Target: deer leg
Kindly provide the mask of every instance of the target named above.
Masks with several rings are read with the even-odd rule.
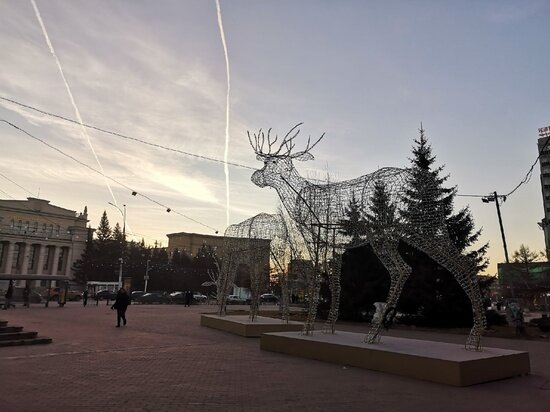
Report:
[[[403,287],[412,270],[401,257],[397,250],[397,245],[386,249],[382,251],[381,248],[372,247],[382,263],[388,271],[390,275],[390,287],[383,315],[374,321],[369,331],[366,336],[364,341],[369,344],[379,343],[380,339],[380,334],[382,327],[388,327],[395,313],[398,301]]]
[[[440,242],[437,245],[421,242],[421,249],[431,257],[439,264],[452,273],[454,277],[467,295],[472,305],[473,319],[473,326],[470,332],[465,345],[467,350],[482,351],[481,340],[482,333],[486,326],[486,321],[480,289],[477,280],[475,262],[471,259],[461,254],[449,239],[442,247]]]
[[[339,254],[334,257],[332,270],[330,272],[331,307],[327,319],[323,328],[323,333],[329,333],[333,334],[335,331],[335,324],[338,318],[341,286],[340,284],[341,268],[341,254]]]
[[[316,268],[311,272],[313,272],[308,278],[308,288],[307,288],[309,296],[308,309],[306,321],[303,329],[302,334],[307,335],[313,335],[314,325],[316,317],[319,299],[320,283],[320,275],[318,272],[318,268]]]

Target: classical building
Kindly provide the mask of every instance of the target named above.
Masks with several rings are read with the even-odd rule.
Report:
[[[88,236],[87,221],[87,211],[80,213],[52,205],[46,200],[29,197],[27,200],[0,200],[0,279],[15,279],[21,284],[26,279],[35,279],[35,286],[45,286],[47,281],[43,278],[49,276],[72,278],[72,265],[83,253]]]
[[[538,225],[544,230],[546,253],[547,257],[550,258],[550,126],[539,128],[538,150],[539,154],[539,161],[541,173],[540,175],[543,200],[544,213],[544,217]]]

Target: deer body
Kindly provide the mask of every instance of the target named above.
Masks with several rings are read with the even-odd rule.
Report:
[[[404,205],[402,200],[412,173],[408,169],[384,168],[358,178],[336,183],[316,184],[301,177],[293,165],[293,160],[313,160],[310,150],[320,141],[323,136],[311,146],[309,140],[305,150],[297,153],[291,153],[294,146],[293,140],[299,132],[297,125],[286,135],[277,151],[271,152],[276,140],[271,141],[269,130],[267,138],[269,149],[267,153],[263,151],[265,136],[261,131],[255,137],[255,144],[250,140],[259,160],[264,161],[264,167],[254,172],[251,178],[252,182],[261,187],[270,187],[276,190],[285,208],[300,229],[313,260],[318,260],[323,254],[325,263],[332,257],[329,276],[332,296],[330,312],[324,330],[334,332],[334,325],[338,317],[340,261],[344,245],[349,245],[352,239],[337,229],[346,215],[346,208],[352,198],[367,210],[374,194],[376,182],[382,182],[386,188],[390,203],[396,205],[396,214]],[[439,208],[411,212],[406,222],[392,219],[362,228],[361,236],[351,242],[356,245],[368,243],[389,273],[391,282],[384,316],[374,322],[365,340],[369,343],[379,342],[381,328],[394,313],[403,285],[412,271],[397,251],[398,242],[403,241],[424,252],[453,274],[470,299],[474,316],[474,324],[466,344],[467,349],[481,350],[480,339],[485,323],[480,290],[477,284],[475,263],[460,253],[452,243],[446,229],[443,211]],[[305,333],[311,333],[317,307],[317,300],[315,295],[310,305]],[[420,193],[428,198],[434,188],[426,178],[426,184],[421,184]]]

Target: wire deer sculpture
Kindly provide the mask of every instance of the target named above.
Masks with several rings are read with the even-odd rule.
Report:
[[[383,316],[374,321],[365,338],[366,343],[376,343],[380,341],[380,332],[387,320],[393,318],[403,286],[411,273],[411,268],[403,259],[397,249],[399,242],[404,242],[425,253],[440,265],[452,273],[471,301],[473,313],[473,326],[465,344],[468,350],[481,350],[481,335],[486,324],[479,286],[477,282],[475,261],[461,254],[453,244],[446,228],[443,211],[428,203],[434,198],[435,184],[429,174],[420,178],[420,194],[426,200],[425,209],[407,210],[407,219],[397,219],[405,209],[404,196],[410,188],[412,170],[397,168],[384,168],[351,180],[334,183],[319,183],[310,181],[300,176],[294,165],[293,161],[305,161],[314,159],[311,151],[323,138],[324,134],[312,144],[309,138],[305,150],[295,151],[295,139],[300,131],[300,123],[293,127],[277,145],[278,137],[272,138],[270,129],[265,133],[261,130],[252,137],[248,131],[249,141],[258,159],[264,163],[263,167],[252,174],[251,181],[259,187],[270,187],[276,190],[283,205],[300,230],[312,259],[323,264],[317,264],[317,271],[323,271],[329,275],[331,295],[331,307],[323,331],[333,333],[338,315],[340,287],[341,256],[345,247],[369,244],[390,275],[390,286]],[[346,215],[346,208],[352,200],[358,202],[364,210],[373,210],[372,200],[375,192],[382,188],[388,197],[387,210],[381,212],[377,221],[354,229],[359,235],[352,238],[339,230]],[[313,329],[318,302],[319,278],[318,273],[313,280],[315,293],[310,299],[305,333],[309,334]]]
[[[266,287],[269,274],[269,261],[273,261],[275,270],[278,276],[282,291],[282,302],[281,306],[284,320],[288,321],[289,314],[288,307],[288,292],[286,274],[286,268],[288,257],[293,255],[289,247],[292,243],[288,241],[288,232],[283,217],[278,214],[270,214],[262,213],[237,224],[230,225],[225,231],[222,255],[221,279],[220,283],[224,293],[219,295],[220,315],[225,311],[225,299],[234,283],[236,275],[240,265],[245,265],[249,269],[251,298],[249,317],[251,321],[255,320],[259,310],[259,300],[260,294]]]

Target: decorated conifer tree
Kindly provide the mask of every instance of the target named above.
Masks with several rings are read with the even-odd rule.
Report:
[[[455,213],[453,209],[456,189],[443,186],[450,176],[442,175],[443,167],[435,167],[435,157],[425,134],[425,130],[421,127],[419,138],[414,141],[411,162],[411,175],[403,202],[406,206],[401,210],[400,217],[405,221],[415,213],[423,213],[426,217],[444,216],[445,224],[452,242],[462,254],[470,256],[476,263],[479,271],[485,268],[488,262],[485,256],[489,244],[484,245],[477,249],[467,250],[477,242],[482,230],[476,230],[472,216],[468,206]],[[412,273],[404,288],[398,307],[401,312],[419,314],[418,321],[434,326],[466,326],[472,323],[471,303],[462,289],[450,273],[426,255],[404,243],[399,250],[412,269]],[[437,223],[425,222],[426,224],[414,229],[423,231],[424,235],[437,237],[437,233],[428,233],[438,227]],[[427,182],[436,190],[423,190],[423,186]]]

